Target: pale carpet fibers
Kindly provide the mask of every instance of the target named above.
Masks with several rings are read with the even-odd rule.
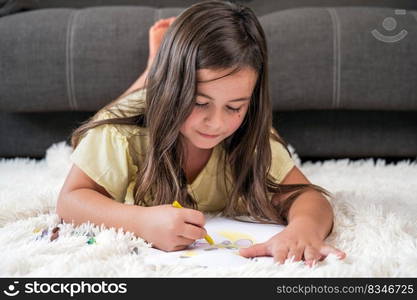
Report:
[[[417,277],[417,161],[407,161],[386,165],[384,160],[378,160],[376,164],[371,160],[351,161],[347,159],[301,164],[292,147],[296,162],[306,176],[313,182],[330,190],[336,196],[332,201],[336,218],[334,231],[327,241],[346,252],[348,257],[341,261],[331,255],[312,269],[299,262],[291,262],[281,265],[252,261],[245,266],[234,268],[205,268],[186,266],[144,265],[143,260],[149,246],[144,241],[120,230],[100,228],[87,223],[77,228],[68,223],[61,227],[59,238],[50,243],[50,232],[58,223],[55,207],[56,199],[71,164],[69,158],[72,149],[62,141],[49,147],[44,160],[14,159],[0,160],[0,276],[45,277],[53,276],[71,277],[259,277]],[[92,232],[96,235],[96,243],[87,244]],[[41,238],[42,231],[48,227],[50,231]]]

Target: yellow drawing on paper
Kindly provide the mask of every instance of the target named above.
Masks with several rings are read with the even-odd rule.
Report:
[[[183,253],[182,254],[180,257],[181,258],[188,258],[198,255],[197,251],[193,250],[189,250],[191,251],[187,251]]]
[[[225,237],[227,239],[216,245],[215,246],[219,248],[234,249],[238,249],[242,247],[248,247],[254,244],[255,243],[255,239],[251,236],[247,234],[238,232],[226,231],[221,231],[223,232],[218,232],[218,235]]]
[[[262,224],[243,222],[222,217],[209,218],[205,226],[206,231],[214,239],[214,244],[209,244],[208,241],[202,238],[195,241],[182,250],[167,253],[155,249],[155,255],[150,255],[146,256],[146,260],[147,264],[166,264],[170,265],[175,264],[187,264],[198,265],[202,267],[229,266],[238,266],[248,263],[251,259],[240,255],[240,249],[250,247],[258,243],[266,241],[286,227],[273,224]]]
[[[238,250],[243,247],[248,247],[253,245],[257,241],[251,235],[244,233],[233,231],[218,231],[216,236],[225,238],[221,242],[217,242],[213,245],[209,245],[206,241],[197,241],[191,245],[192,248],[182,253],[181,254],[180,258],[190,258],[198,255],[203,253],[200,251],[211,251],[221,249],[230,250]],[[239,255],[238,251],[234,251],[233,253]],[[219,238],[216,239],[219,240]]]

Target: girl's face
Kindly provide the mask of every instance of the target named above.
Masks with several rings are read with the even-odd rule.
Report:
[[[225,77],[208,82],[203,83],[199,82],[197,86],[197,93],[193,110],[181,127],[180,131],[190,149],[211,149],[235,132],[239,128],[243,121],[249,107],[250,100],[257,80],[257,73],[251,68],[242,68],[241,70]],[[221,77],[231,72],[233,69],[219,70],[201,69],[197,71],[197,81],[203,81]]]

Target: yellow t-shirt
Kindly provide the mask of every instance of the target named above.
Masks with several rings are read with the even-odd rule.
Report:
[[[129,204],[134,204],[133,191],[136,173],[140,164],[144,161],[149,142],[146,128],[130,125],[115,125],[105,124],[89,130],[81,139],[78,145],[69,158],[93,180],[104,188],[118,202]],[[199,211],[208,212],[219,212],[226,206],[227,194],[224,184],[224,174],[220,162],[220,155],[224,150],[220,142],[213,150],[207,163],[191,184],[187,184],[187,190],[197,203]],[[270,173],[277,183],[281,182],[295,164],[283,146],[277,141],[270,139],[272,155],[272,162]],[[121,103],[127,103],[131,100],[137,100],[144,99],[146,90],[139,90],[121,99]],[[102,113],[94,119],[101,119],[112,117],[109,113]],[[230,166],[226,166],[226,174],[230,174]],[[149,196],[146,196],[146,202],[151,203]]]

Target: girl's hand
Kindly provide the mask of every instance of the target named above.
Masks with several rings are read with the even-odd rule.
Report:
[[[185,208],[180,209],[176,208],[171,205],[158,205],[160,206],[146,207],[146,209],[140,218],[140,236],[148,242],[152,243],[152,246],[161,250],[168,251],[174,251],[181,250],[185,248],[196,240],[204,237],[207,233],[203,227],[205,223],[205,219],[204,214],[197,210]]]
[[[283,264],[287,258],[289,259],[294,256],[294,261],[304,260],[307,265],[311,267],[318,261],[321,261],[331,253],[336,255],[340,259],[346,258],[346,253],[328,244],[324,243],[323,239],[313,230],[304,228],[302,231],[300,228],[292,227],[289,224],[285,229],[271,238],[267,242],[256,244],[250,247],[240,249],[240,255],[246,257],[269,256],[273,256],[275,262]]]

